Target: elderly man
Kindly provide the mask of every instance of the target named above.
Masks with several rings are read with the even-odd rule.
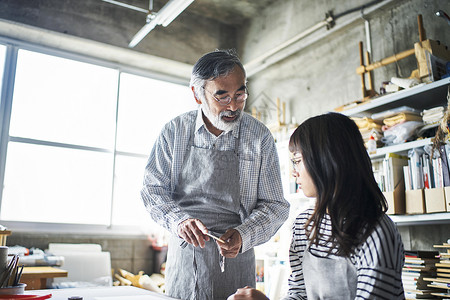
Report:
[[[255,260],[253,247],[268,241],[288,217],[289,205],[283,197],[278,158],[273,137],[268,129],[260,122],[243,111],[248,95],[245,71],[237,56],[231,51],[216,50],[201,57],[193,68],[190,84],[195,100],[199,105],[198,110],[184,113],[165,125],[151,152],[146,169],[141,195],[145,205],[152,218],[173,234],[169,242],[166,269],[166,291],[168,295],[181,299],[225,299],[239,288],[245,286],[255,287]],[[211,235],[221,239],[210,239]]]

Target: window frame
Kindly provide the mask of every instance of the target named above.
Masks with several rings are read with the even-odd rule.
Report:
[[[116,107],[119,100],[120,78],[122,73],[127,73],[152,79],[188,86],[190,81],[167,75],[140,69],[115,62],[100,59],[62,50],[47,47],[24,41],[17,40],[5,37],[0,37],[0,46],[6,46],[4,66],[1,89],[0,108],[0,210],[2,201],[8,143],[13,142],[29,143],[37,145],[49,145],[66,148],[89,150],[90,151],[111,152],[106,149],[90,147],[81,147],[77,145],[50,142],[24,138],[9,136],[9,130],[12,108],[12,104],[16,71],[18,54],[19,50],[25,50],[96,65],[117,70],[118,76]],[[12,229],[16,232],[39,232],[85,234],[128,235],[139,235],[148,234],[148,232],[144,232],[137,226],[116,225],[112,224],[113,214],[114,195],[112,191],[111,196],[111,208],[108,225],[76,224],[12,221],[0,220],[0,224]],[[114,189],[114,176],[116,155],[120,155],[143,158],[147,158],[148,154],[117,151],[114,142],[113,157],[113,173],[111,177],[112,183],[112,189]],[[114,130],[117,132],[117,119],[118,109],[116,109],[116,121]]]

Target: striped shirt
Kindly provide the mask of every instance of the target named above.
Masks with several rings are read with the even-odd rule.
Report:
[[[404,293],[401,278],[401,274],[404,261],[404,250],[400,235],[395,225],[387,215],[383,215],[374,230],[362,244],[358,246],[354,254],[350,256],[351,263],[355,266],[357,275],[356,294],[356,299],[404,299]],[[336,254],[337,250],[333,249],[329,255],[328,252],[332,245],[330,242],[326,243],[331,234],[331,221],[329,215],[325,215],[324,219],[320,227],[319,231],[322,235],[318,245],[310,243],[307,239],[304,226],[313,213],[314,209],[309,209],[297,216],[293,226],[293,236],[290,249],[289,254],[292,273],[289,278],[288,283],[289,287],[288,294],[284,299],[307,299],[304,276],[302,266],[304,253],[308,247],[311,254],[317,257],[324,257],[324,260],[329,259],[337,258]]]
[[[209,149],[216,149],[222,151],[235,149],[235,139],[240,133],[239,152],[240,199],[240,216],[242,224],[236,227],[242,238],[242,253],[269,240],[288,217],[289,211],[289,204],[284,198],[282,188],[279,161],[273,137],[267,127],[259,121],[247,114],[243,114],[237,129],[229,132],[224,132],[217,137],[208,131],[201,116],[201,108],[196,111],[192,111],[177,117],[165,125],[152,150],[145,170],[144,185],[141,191],[141,197],[153,220],[177,236],[177,224],[191,217],[183,211],[172,198],[172,193],[175,189],[189,142],[191,132],[194,132],[194,146]]]

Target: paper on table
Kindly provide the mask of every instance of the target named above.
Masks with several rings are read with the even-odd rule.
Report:
[[[161,294],[158,294],[154,295],[145,295],[125,296],[118,296],[98,297],[94,297],[95,300],[142,300],[161,300],[161,299],[165,300],[172,299],[176,299]]]

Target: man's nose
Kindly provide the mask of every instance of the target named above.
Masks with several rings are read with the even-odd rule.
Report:
[[[235,111],[239,109],[242,104],[242,102],[237,102],[235,98],[233,98],[227,106],[231,111]]]

